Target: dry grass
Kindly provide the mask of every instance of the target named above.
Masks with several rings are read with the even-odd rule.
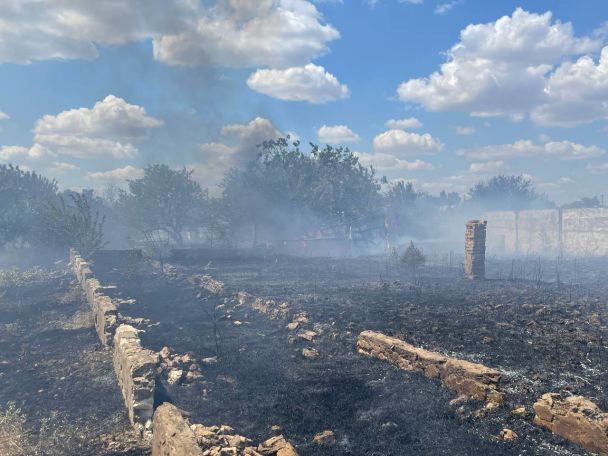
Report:
[[[25,428],[26,416],[22,412],[13,402],[7,404],[6,408],[0,412],[0,451],[3,456],[26,456],[33,453],[30,452],[29,440]]]

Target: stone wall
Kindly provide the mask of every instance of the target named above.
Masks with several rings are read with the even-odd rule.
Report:
[[[465,250],[464,273],[465,278],[476,280],[485,278],[486,229],[487,221],[472,220],[466,223],[465,242]]]
[[[156,352],[143,348],[136,329],[128,325],[121,325],[116,329],[114,340],[113,365],[123,397],[131,423],[141,432],[150,431],[152,423],[156,377],[156,370],[159,360],[159,356]]]
[[[418,372],[429,378],[436,378],[441,380],[446,386],[460,395],[499,404],[503,402],[503,396],[498,390],[498,385],[501,378],[501,373],[494,369],[475,363],[450,357],[414,346],[402,340],[372,331],[362,331],[357,340],[357,348],[360,353],[390,362],[404,370]]]
[[[103,288],[99,280],[94,277],[90,264],[86,261],[73,249],[70,249],[70,256],[71,264],[78,280],[85,293],[87,302],[90,307],[94,317],[95,327],[101,343],[106,347],[112,343],[114,332],[118,323],[118,311],[117,307],[111,298],[103,293]]]
[[[488,212],[483,214],[483,218],[488,221],[487,239],[488,253],[495,255],[530,255],[553,256],[561,254],[572,256],[608,256],[608,208],[590,208],[586,209],[555,209],[512,212]]]
[[[164,403],[158,407],[154,413],[152,451],[152,456],[202,456],[203,452],[199,446],[195,435],[188,423],[183,417],[179,410],[173,405],[169,403]]]
[[[602,412],[596,404],[581,396],[571,396],[563,397],[559,394],[553,393],[546,393],[534,405],[535,414],[534,423],[545,428],[581,446],[590,452],[608,455],[608,413]]]

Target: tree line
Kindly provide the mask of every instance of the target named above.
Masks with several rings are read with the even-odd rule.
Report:
[[[240,245],[245,238],[252,246],[264,241],[287,241],[315,238],[345,239],[367,242],[381,241],[384,237],[412,236],[419,239],[441,235],[441,220],[450,214],[491,210],[515,210],[555,206],[547,197],[537,192],[530,180],[520,176],[498,176],[474,185],[464,198],[455,193],[442,192],[437,196],[416,190],[411,183],[399,182],[392,183],[377,175],[373,167],[364,167],[348,148],[327,146],[321,147],[311,143],[308,153],[302,150],[300,142],[286,137],[261,143],[256,159],[239,169],[231,169],[223,178],[220,195],[212,197],[193,177],[193,170],[172,168],[161,164],[147,165],[141,178],[128,180],[125,188],[112,189],[103,197],[91,191],[59,191],[57,182],[13,165],[0,165],[0,246],[42,246],[56,248],[77,247],[85,255],[103,247],[109,242],[113,244],[152,245],[156,248],[189,244],[204,244],[210,247]],[[598,198],[586,198],[573,205],[597,204]]]

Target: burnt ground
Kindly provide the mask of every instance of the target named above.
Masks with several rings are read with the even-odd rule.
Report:
[[[202,366],[204,382],[168,387],[167,395],[181,408],[192,413],[192,420],[207,424],[230,424],[240,433],[259,440],[269,437],[273,425],[281,426],[286,437],[296,444],[301,455],[532,454],[536,455],[585,454],[582,450],[532,424],[532,412],[523,417],[510,414],[512,409],[524,405],[530,413],[532,403],[547,391],[566,391],[587,396],[608,410],[604,392],[607,388],[605,335],[607,318],[605,290],[595,285],[562,285],[534,280],[491,280],[475,283],[460,280],[456,269],[428,267],[413,281],[381,259],[367,258],[345,260],[241,257],[235,260],[202,260],[186,264],[172,263],[173,272],[162,276],[148,264],[125,279],[124,264],[96,264],[95,268],[103,283],[118,285],[116,293],[136,300],[136,304],[121,307],[121,313],[161,322],[141,335],[145,345],[157,351],[165,345],[178,353],[191,352],[198,359],[219,355],[219,363]],[[478,412],[484,404],[474,403],[450,405],[453,394],[439,383],[355,353],[356,336],[365,329],[378,330],[432,350],[486,364],[506,372],[503,389],[507,394],[507,404],[499,410]],[[287,304],[289,316],[306,311],[311,322],[303,327],[319,333],[310,343],[285,327],[290,319],[275,319],[234,302],[234,293],[241,291]],[[209,274],[226,283],[226,300],[203,292],[201,299],[187,278],[193,274]],[[311,442],[314,434],[331,428],[339,439],[334,447],[320,447]],[[503,443],[497,436],[505,426],[519,433],[519,440]],[[301,356],[303,347],[315,347],[320,357],[311,360]],[[511,263],[500,266],[508,272]]]
[[[101,349],[92,324],[92,318],[81,291],[70,270],[48,270],[48,277],[36,283],[25,283],[0,289],[0,454],[7,455],[140,455],[148,453],[131,431],[121,395],[112,370],[110,353]],[[19,426],[19,416],[25,419],[23,426]],[[6,440],[11,441],[17,445],[7,444]]]

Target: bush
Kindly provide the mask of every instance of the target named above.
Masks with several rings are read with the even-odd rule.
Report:
[[[418,268],[424,265],[426,261],[426,258],[423,253],[421,249],[417,248],[411,240],[410,244],[402,255],[400,259],[401,265],[409,270],[411,274],[415,274]]]

